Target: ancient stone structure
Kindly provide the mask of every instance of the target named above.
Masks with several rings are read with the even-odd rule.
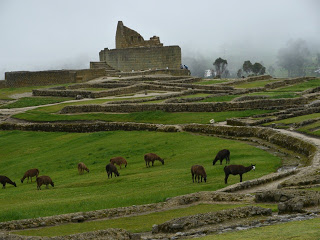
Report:
[[[178,46],[164,46],[160,41],[159,37],[155,36],[151,37],[150,40],[146,40],[137,32],[123,25],[122,21],[118,22],[116,37],[116,49],[110,49],[106,48],[99,53],[101,63],[102,62],[106,62],[106,64],[117,70],[126,72],[131,71],[155,69],[180,69],[181,61],[181,48]]]

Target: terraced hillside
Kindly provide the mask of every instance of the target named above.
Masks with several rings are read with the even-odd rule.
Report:
[[[285,201],[286,205],[276,207],[274,202],[256,203],[252,192],[299,186],[316,186],[320,183],[319,172],[319,156],[317,142],[300,135],[289,135],[288,131],[305,133],[313,137],[319,136],[319,78],[275,79],[265,76],[236,80],[206,80],[190,77],[178,77],[158,75],[116,78],[104,77],[85,83],[34,89],[0,89],[1,102],[0,117],[0,157],[1,161],[0,174],[8,176],[17,183],[17,188],[9,184],[0,194],[0,229],[6,237],[9,230],[16,234],[34,236],[58,236],[80,233],[70,238],[104,239],[107,235],[114,239],[141,238],[146,239],[196,236],[219,232],[234,226],[234,230],[246,222],[253,226],[253,222],[276,218],[278,210],[298,212],[306,207],[317,207],[317,200],[302,205],[298,210]],[[244,183],[239,183],[239,176],[230,176],[227,187],[224,183],[224,164],[212,166],[212,161],[218,151],[227,147],[231,152],[231,164],[251,165],[256,163],[256,170],[244,174]],[[35,183],[19,183],[26,169],[38,167],[41,175],[49,175],[55,182],[55,187],[38,191]],[[199,225],[187,229],[182,222],[177,223],[169,222],[175,217],[188,222],[184,217],[208,213],[213,220],[218,216],[223,225],[220,230],[212,228],[216,220],[211,222],[205,230]],[[104,169],[110,158],[121,155],[127,159],[128,167],[119,169],[120,177],[108,179]],[[200,164],[205,167],[208,178],[206,183],[192,183],[190,169],[193,164]],[[149,152],[155,152],[165,159],[165,164],[156,161],[154,167],[146,168],[143,155]],[[228,211],[235,216],[245,215],[241,221],[226,221],[219,211]],[[85,162],[91,172],[79,175],[76,167],[78,162]],[[107,228],[124,228],[125,230],[102,230]],[[313,208],[309,216],[318,217]],[[277,128],[287,129],[280,133]],[[262,209],[271,208],[273,213]],[[318,199],[313,194],[309,199]],[[236,207],[248,207],[241,210]]]

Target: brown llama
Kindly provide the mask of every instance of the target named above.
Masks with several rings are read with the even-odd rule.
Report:
[[[16,183],[12,181],[6,176],[1,176],[0,174],[0,183],[4,186],[1,188],[5,189],[6,183],[10,184],[16,187]]]
[[[222,165],[222,162],[225,158],[226,160],[226,164],[230,163],[230,151],[228,149],[224,149],[220,151],[219,151],[216,156],[214,160],[213,161],[213,165],[215,165],[215,164],[219,159],[220,161],[220,165]]]
[[[225,184],[227,184],[227,181],[230,174],[235,175],[240,175],[240,182],[242,182],[242,175],[245,173],[250,171],[251,170],[255,170],[255,165],[251,164],[251,166],[246,167],[242,165],[232,165],[226,166],[224,167],[225,177]]]
[[[22,184],[26,177],[27,179],[27,184],[29,180],[29,176],[31,180],[32,183],[32,177],[36,177],[37,178],[39,174],[39,170],[36,168],[31,169],[27,170],[21,180],[21,182]]]
[[[110,174],[112,179],[112,173],[114,173],[115,177],[119,176],[120,175],[116,167],[117,166],[115,166],[111,163],[110,163],[106,165],[106,173],[107,171],[108,179],[109,179]]]
[[[82,162],[81,162],[79,163],[78,164],[78,170],[79,174],[83,174],[84,170],[85,171],[89,172],[89,170],[86,165]]]
[[[160,158],[157,154],[153,153],[148,153],[144,155],[144,159],[146,163],[146,167],[150,167],[150,162],[152,162],[152,166],[154,166],[154,162],[155,160],[159,160],[162,164],[163,166],[164,164],[164,159]]]
[[[47,189],[49,184],[53,187],[54,187],[54,183],[50,177],[48,176],[41,176],[36,178],[37,185],[37,189],[40,190],[41,190],[41,186],[43,185],[47,185],[46,186]]]
[[[112,165],[118,164],[116,165],[120,166],[120,170],[121,169],[121,165],[124,164],[126,168],[127,164],[126,158],[125,160],[123,157],[114,157],[110,159],[110,163],[114,164]]]
[[[207,176],[207,175],[203,166],[199,165],[194,165],[191,167],[191,171],[193,183],[194,183],[194,180],[197,180],[198,177],[198,184],[199,182],[200,176],[201,178],[201,183],[203,178],[205,183],[206,182]]]

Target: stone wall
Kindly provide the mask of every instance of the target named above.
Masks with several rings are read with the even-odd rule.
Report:
[[[0,80],[0,88],[5,88],[6,86],[7,85],[5,80]]]
[[[267,209],[259,207],[253,206],[249,206],[247,207],[243,207],[219,211],[215,212],[211,212],[183,217],[174,219],[161,224],[157,225],[153,227],[152,233],[157,233],[161,232],[168,233],[183,231],[190,229],[192,229],[214,224],[215,225],[220,224],[223,222],[243,218],[247,218],[255,216],[268,216],[272,215],[271,209]]]
[[[213,112],[232,111],[236,111],[248,109],[283,109],[296,106],[307,103],[307,98],[293,98],[291,99],[269,99],[255,100],[243,102],[227,102],[205,103],[185,103],[145,104],[141,105],[137,104],[126,104],[116,105],[118,104],[110,105],[87,105],[71,106],[67,106],[60,111],[64,114],[69,113],[94,112],[131,112],[154,111],[177,112]],[[100,93],[94,93],[98,95]]]
[[[113,77],[117,77],[121,76],[122,77],[135,76],[150,75],[163,74],[175,76],[188,76],[190,75],[190,71],[186,69],[169,69],[163,68],[165,69],[155,69],[140,71],[134,71],[133,73],[131,68],[130,72],[111,72],[106,75]]]
[[[82,82],[90,80],[95,78],[100,77],[105,75],[105,69],[83,69],[81,70],[62,70],[42,71],[38,71],[32,72],[28,71],[8,72],[5,73],[6,87],[17,87],[34,86],[51,85],[69,83]]]
[[[303,208],[316,206],[320,206],[320,193],[317,191],[311,191],[291,190],[274,190],[270,191],[264,191],[256,193],[255,198],[255,202],[278,202],[278,209],[280,214],[284,213],[293,212],[304,212]]]
[[[167,46],[163,47],[139,48],[114,49],[108,50],[110,49],[106,48],[99,53],[100,61],[105,61],[113,68],[121,71],[126,72],[134,70],[136,71],[140,70],[153,69],[180,69],[181,61],[181,48],[178,46]]]
[[[36,218],[31,219],[15,220],[4,222],[0,222],[0,230],[4,230],[8,231],[42,227],[45,226],[51,226],[73,222],[77,223],[92,220],[121,217],[165,210],[178,206],[182,206],[204,202],[208,203],[211,202],[223,202],[227,201],[230,202],[251,201],[253,200],[252,196],[241,194],[219,193],[210,191],[211,192],[200,192],[169,198],[164,202],[141,205],[98,210],[85,212],[81,212]]]
[[[107,230],[102,230],[90,232],[81,233],[64,236],[48,237],[32,236],[28,236],[18,235],[10,233],[1,233],[0,231],[0,239],[13,240],[67,240],[65,239],[72,240],[81,240],[79,239],[88,240],[94,240],[98,239],[111,240],[138,240],[142,237],[138,234],[134,234],[127,231],[123,229],[105,229]]]

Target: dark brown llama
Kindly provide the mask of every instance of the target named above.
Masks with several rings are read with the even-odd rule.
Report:
[[[194,180],[197,180],[198,177],[198,182],[199,184],[199,180],[201,176],[201,183],[203,178],[205,183],[207,178],[207,177],[204,167],[200,165],[194,165],[191,167],[191,171],[193,183],[194,183]]]
[[[116,167],[117,166],[115,166],[111,163],[110,163],[106,165],[106,173],[107,171],[108,179],[109,179],[110,174],[112,179],[112,173],[114,173],[115,177],[119,176],[120,175]]]
[[[27,170],[21,180],[21,183],[23,183],[24,179],[27,178],[27,184],[29,180],[29,176],[31,180],[32,183],[32,177],[36,177],[37,178],[39,174],[39,170],[36,168],[34,168],[32,169]]]
[[[154,162],[155,160],[159,160],[162,164],[163,166],[164,164],[164,159],[160,158],[157,154],[153,153],[148,153],[144,155],[144,159],[146,163],[146,167],[150,167],[150,162],[152,162],[152,166],[154,166]]]
[[[214,160],[213,161],[213,165],[215,165],[215,164],[219,159],[220,161],[220,165],[222,165],[223,158],[224,159],[226,159],[226,164],[230,163],[230,151],[227,149],[222,149],[224,150],[219,151],[216,156]]]
[[[245,173],[250,171],[251,170],[255,170],[255,165],[251,164],[251,166],[246,167],[242,165],[232,165],[226,166],[224,167],[225,177],[225,184],[227,184],[227,181],[230,174],[235,175],[240,175],[240,182],[242,182],[242,175]]]
[[[5,189],[6,183],[10,184],[16,187],[16,183],[11,181],[7,176],[1,176],[0,174],[0,183],[4,186],[1,188]]]

